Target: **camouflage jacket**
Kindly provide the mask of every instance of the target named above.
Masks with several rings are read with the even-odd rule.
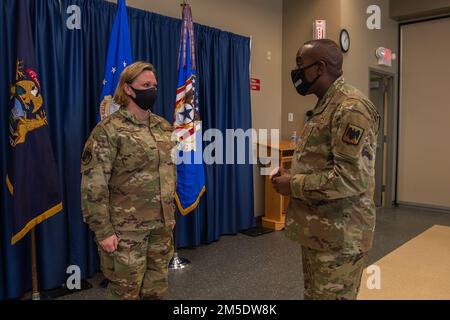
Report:
[[[171,156],[171,152],[175,145],[171,140],[173,128],[166,120],[153,114],[146,121],[140,121],[124,107],[123,107],[95,127],[86,143],[82,157],[81,171],[82,175],[81,189],[82,207],[84,220],[96,234],[96,238],[100,241],[112,235],[117,231],[130,231],[147,229],[152,221],[163,219],[167,226],[174,221],[174,214],[175,210],[174,197],[176,178],[176,167]]]
[[[372,246],[376,215],[376,208],[373,200],[375,180],[375,160],[380,117],[372,103],[355,88],[345,83],[341,76],[330,88],[314,109],[313,114],[304,127],[293,157],[291,172],[291,199],[286,216],[286,237],[299,242],[307,247],[320,251],[340,251],[352,254],[367,252]]]

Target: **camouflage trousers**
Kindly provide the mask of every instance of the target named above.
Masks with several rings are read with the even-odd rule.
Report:
[[[352,255],[344,254],[340,252],[321,252],[302,246],[302,256],[304,279],[304,300],[356,300],[360,285],[363,271],[367,254]]]
[[[101,262],[101,269],[105,277],[109,280],[108,289],[108,298],[115,300],[130,300],[147,299],[158,300],[163,298],[168,288],[168,265],[173,255],[174,250],[173,245],[173,236],[172,229],[164,226],[162,222],[156,221],[149,231],[116,231],[119,241],[117,250],[113,254],[108,254],[99,247],[100,258]]]

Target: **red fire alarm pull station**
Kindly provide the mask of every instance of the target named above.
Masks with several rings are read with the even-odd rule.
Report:
[[[256,91],[261,91],[261,81],[260,79],[252,78],[250,80],[251,90]]]
[[[395,55],[390,49],[382,47],[381,47],[376,50],[376,56],[378,59],[378,64],[381,65],[391,67],[392,65],[392,61],[395,60],[396,56]]]

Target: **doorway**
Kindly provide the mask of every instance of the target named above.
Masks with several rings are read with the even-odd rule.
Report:
[[[369,97],[375,106],[380,115],[380,127],[378,137],[375,172],[375,191],[374,200],[377,207],[386,207],[386,198],[387,172],[386,168],[387,162],[388,125],[389,105],[391,100],[393,87],[393,75],[383,73],[372,70],[370,72],[369,93]]]

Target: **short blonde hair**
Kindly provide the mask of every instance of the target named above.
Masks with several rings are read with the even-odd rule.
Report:
[[[130,99],[126,92],[124,88],[126,84],[131,85],[137,77],[138,77],[145,71],[149,71],[153,72],[156,78],[156,69],[152,64],[141,61],[139,61],[130,65],[124,69],[121,75],[120,80],[115,92],[114,97],[114,103],[121,106],[127,105]]]

